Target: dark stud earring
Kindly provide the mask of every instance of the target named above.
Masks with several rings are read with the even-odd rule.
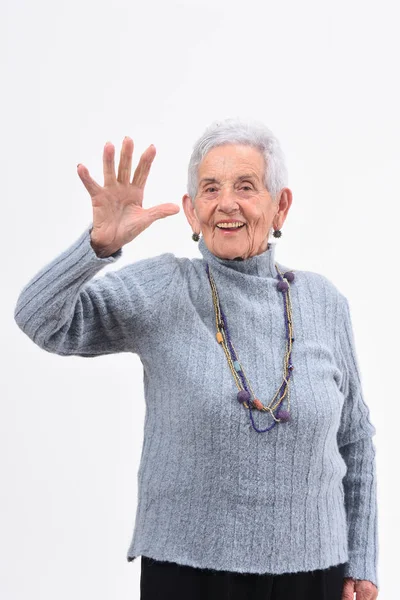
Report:
[[[277,238],[281,237],[282,233],[281,230],[277,229],[279,230],[276,230],[273,232],[273,236]]]
[[[199,241],[200,237],[198,233],[193,233],[192,235],[192,239],[197,242]]]

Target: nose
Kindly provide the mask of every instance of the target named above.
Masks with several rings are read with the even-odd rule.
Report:
[[[229,214],[238,210],[239,206],[237,199],[234,193],[231,189],[227,187],[226,189],[222,188],[218,197],[218,203],[220,212],[223,213]]]

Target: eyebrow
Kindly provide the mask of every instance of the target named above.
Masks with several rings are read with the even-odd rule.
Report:
[[[247,180],[252,180],[257,179],[255,175],[251,174],[243,174],[245,175],[241,175],[236,178],[236,181]],[[203,184],[204,183],[220,183],[217,179],[213,178],[204,178],[200,180],[199,185]]]

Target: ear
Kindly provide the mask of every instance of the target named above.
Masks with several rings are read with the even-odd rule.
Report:
[[[194,207],[193,207],[191,198],[188,194],[184,194],[182,198],[182,205],[187,219],[192,228],[193,232],[200,233],[200,224],[197,218]]]
[[[286,218],[291,205],[293,197],[292,192],[288,187],[281,189],[279,197],[276,203],[279,207],[274,220],[274,225],[276,229],[281,229]]]

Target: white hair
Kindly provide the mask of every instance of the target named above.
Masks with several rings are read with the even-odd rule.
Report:
[[[264,183],[274,202],[277,198],[280,190],[287,185],[288,175],[284,155],[278,140],[269,128],[259,121],[239,118],[227,118],[219,121],[215,121],[207,127],[203,134],[195,143],[189,163],[188,172],[187,193],[191,197],[193,205],[198,189],[198,168],[205,155],[214,147],[229,144],[241,144],[250,146],[257,149],[263,154],[265,162]]]

